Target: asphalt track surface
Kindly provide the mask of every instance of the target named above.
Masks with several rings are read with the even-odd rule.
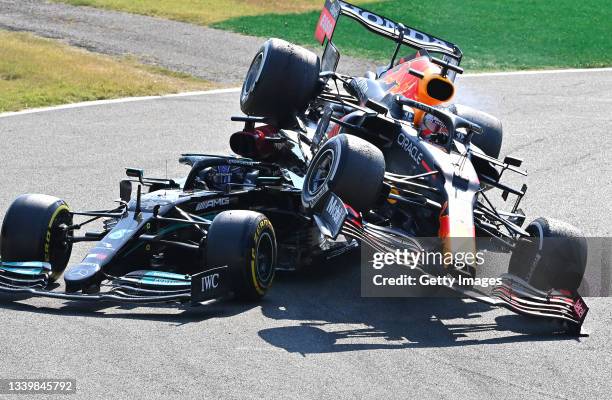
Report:
[[[612,342],[609,327],[612,322],[612,301],[607,298],[589,298],[591,311],[585,326],[591,336],[577,339],[552,334],[554,326],[466,300],[454,299],[366,299],[360,298],[359,271],[354,259],[347,258],[309,273],[282,276],[262,304],[225,303],[196,308],[134,307],[40,299],[14,301],[0,296],[0,378],[77,378],[78,398],[443,398],[608,398],[611,391]],[[0,218],[13,198],[24,192],[44,192],[66,199],[74,209],[107,207],[118,195],[118,184],[126,166],[142,166],[148,174],[164,176],[174,176],[188,172],[175,161],[181,152],[228,152],[228,136],[241,126],[227,121],[238,112],[237,92],[161,99],[41,112],[0,118]],[[589,236],[611,236],[611,142],[609,138],[612,72],[465,77],[459,82],[460,102],[482,108],[502,118],[505,128],[504,153],[525,158],[530,189],[523,205],[530,215],[545,215],[564,219],[582,228]],[[83,257],[85,249],[79,246],[73,254],[73,263]]]

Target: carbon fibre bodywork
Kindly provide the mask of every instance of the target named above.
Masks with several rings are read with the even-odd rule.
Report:
[[[182,156],[180,161],[192,167],[188,176],[178,181],[143,177],[142,170],[128,169],[129,184],[136,183],[138,187],[136,199],[119,201],[119,206],[112,210],[71,212],[72,217],[89,218],[84,224],[103,219],[103,231],[78,234],[83,225],[63,226],[52,232],[53,236],[60,235],[68,243],[96,242],[81,262],[68,267],[64,274],[65,292],[52,290],[51,263],[37,260],[14,262],[0,262],[0,291],[56,298],[144,303],[169,302],[198,302],[223,297],[230,294],[232,276],[225,265],[209,265],[206,259],[207,234],[215,216],[226,210],[253,210],[265,215],[273,224],[278,240],[278,257],[277,268],[295,270],[316,260],[337,255],[353,247],[353,243],[333,243],[323,238],[314,222],[304,211],[300,201],[300,190],[291,178],[299,180],[299,176],[272,163],[264,163],[242,158],[191,154]],[[142,188],[149,188],[148,193],[142,193]],[[127,181],[122,181],[124,189]]]

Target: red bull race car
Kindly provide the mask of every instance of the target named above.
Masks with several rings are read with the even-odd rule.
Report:
[[[268,155],[259,151],[261,142],[288,130],[305,133],[302,146],[309,162],[301,194],[302,202],[324,234],[332,239],[342,236],[358,239],[361,244],[380,252],[394,253],[400,248],[417,253],[430,249],[452,257],[433,264],[418,263],[420,273],[439,277],[450,276],[442,282],[459,282],[463,276],[473,281],[479,272],[475,262],[456,264],[457,256],[482,250],[511,254],[508,269],[489,294],[471,286],[448,284],[453,290],[471,298],[520,313],[562,321],[568,332],[579,333],[588,309],[579,293],[586,267],[587,243],[580,230],[564,222],[542,217],[528,223],[520,205],[528,186],[512,187],[502,182],[504,174],[527,175],[521,168],[522,160],[511,156],[500,157],[503,138],[502,124],[497,118],[474,108],[452,102],[456,90],[455,77],[464,72],[460,65],[463,54],[457,45],[343,1],[327,0],[314,35],[325,47],[321,59],[309,51],[278,39],[271,39],[264,44],[253,60],[241,92],[241,107],[245,114],[262,117],[269,122],[257,135],[243,133],[253,140],[235,148],[236,153],[263,160]],[[332,38],[341,18],[350,18],[370,31],[395,43],[395,50],[387,64],[358,76],[342,74],[337,69],[341,55]],[[498,198],[511,205],[505,209],[500,208]],[[400,57],[408,47],[410,54]]]

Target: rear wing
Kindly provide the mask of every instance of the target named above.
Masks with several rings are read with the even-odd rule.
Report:
[[[321,45],[327,40],[331,41],[339,17],[342,15],[349,17],[360,23],[366,28],[374,33],[391,39],[396,42],[400,42],[415,49],[425,49],[428,51],[441,53],[454,60],[453,64],[459,65],[462,57],[462,51],[454,44],[383,17],[341,0],[326,0],[325,5],[323,9],[314,35]]]

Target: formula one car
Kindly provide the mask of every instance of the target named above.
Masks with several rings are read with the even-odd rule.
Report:
[[[278,163],[264,163],[241,158],[190,154],[182,157],[180,161],[192,167],[189,176],[180,180],[146,178],[140,169],[127,169],[128,179],[121,181],[119,205],[112,210],[73,212],[64,201],[47,195],[25,194],[16,199],[6,213],[1,230],[0,292],[6,292],[73,300],[100,300],[135,303],[182,302],[196,303],[235,295],[245,300],[256,300],[264,296],[271,284],[277,269],[294,269],[320,259],[334,257],[355,246],[356,242],[332,241],[324,238],[310,217],[306,215],[300,201],[300,192],[305,164],[297,159],[291,161],[293,171],[280,167]],[[82,261],[64,271],[69,261],[73,244],[81,242],[98,242]],[[289,147],[294,143],[289,136],[283,136],[287,146],[275,152],[281,161],[284,156],[292,157]],[[97,220],[103,220],[101,231],[80,233],[80,229]],[[64,274],[65,291],[58,291],[56,281]],[[135,199],[131,199],[134,181],[138,185]],[[250,126],[249,118],[237,118]],[[75,218],[87,218],[79,223]]]
[[[246,114],[264,117],[273,124],[247,145],[237,146],[235,152],[257,159],[267,158],[257,149],[278,130],[315,131],[307,145],[310,151],[309,164],[302,192],[302,201],[322,231],[332,240],[340,235],[354,238],[378,251],[387,252],[403,249],[419,252],[426,246],[453,255],[484,249],[512,254],[508,270],[490,296],[474,288],[456,285],[451,288],[469,297],[521,313],[564,321],[569,332],[578,333],[588,309],[578,292],[586,267],[586,242],[577,228],[549,218],[538,218],[523,228],[526,218],[519,206],[528,186],[517,189],[502,183],[501,178],[506,171],[526,175],[520,168],[523,160],[513,157],[499,158],[503,136],[501,124],[497,118],[475,109],[450,102],[455,92],[454,78],[463,71],[460,65],[462,52],[456,45],[342,1],[327,0],[315,34],[319,42],[326,45],[321,60],[310,51],[277,39],[268,40],[255,56],[244,83],[241,95],[241,108]],[[396,42],[396,48],[389,63],[361,77],[336,72],[341,53],[332,41],[340,16],[348,16],[372,32]],[[443,265],[418,265],[424,274],[476,277],[475,265],[456,266],[452,258]],[[510,210],[505,211],[494,205],[490,193],[496,188],[505,202],[511,194],[516,198]],[[406,45],[414,54],[399,59],[399,54]]]
[[[307,50],[278,39],[269,39],[255,56],[243,84],[240,101],[245,127],[230,138],[231,149],[245,159],[189,154],[182,159],[193,167],[187,178],[178,181],[144,178],[141,170],[128,170],[128,175],[139,183],[136,199],[131,199],[131,181],[121,182],[121,200],[117,209],[92,212],[71,212],[63,201],[36,194],[19,197],[8,211],[3,224],[1,238],[0,290],[71,299],[99,299],[136,302],[181,301],[199,302],[233,292],[242,298],[261,298],[272,281],[275,268],[293,268],[311,263],[318,257],[332,257],[354,247],[359,242],[382,252],[405,248],[417,252],[427,245],[455,255],[482,245],[491,250],[512,253],[509,270],[491,296],[466,286],[450,287],[466,296],[525,314],[564,321],[569,332],[578,333],[589,309],[577,292],[586,266],[586,244],[577,228],[550,219],[538,218],[524,229],[525,217],[519,207],[527,186],[517,190],[500,182],[506,170],[525,175],[518,158],[498,159],[502,142],[502,124],[494,117],[468,107],[451,103],[462,54],[458,46],[342,1],[327,0],[315,34],[326,46],[322,58]],[[341,54],[332,41],[336,24],[342,14],[357,21],[371,31],[397,43],[389,64],[361,77],[343,75],[336,71]],[[82,262],[65,273],[66,293],[49,290],[67,265],[72,244],[83,241],[100,242]],[[472,265],[460,269],[453,261],[439,265],[418,265],[423,274],[473,276],[478,272]],[[486,192],[499,188],[505,201],[510,194],[517,197],[509,212],[496,208]],[[104,230],[78,236],[75,231],[95,219],[104,219]],[[413,55],[397,58],[405,45],[414,50]],[[73,223],[74,216],[90,217],[82,223]],[[150,186],[149,194],[141,194],[142,186]],[[431,244],[415,239],[434,237]]]

